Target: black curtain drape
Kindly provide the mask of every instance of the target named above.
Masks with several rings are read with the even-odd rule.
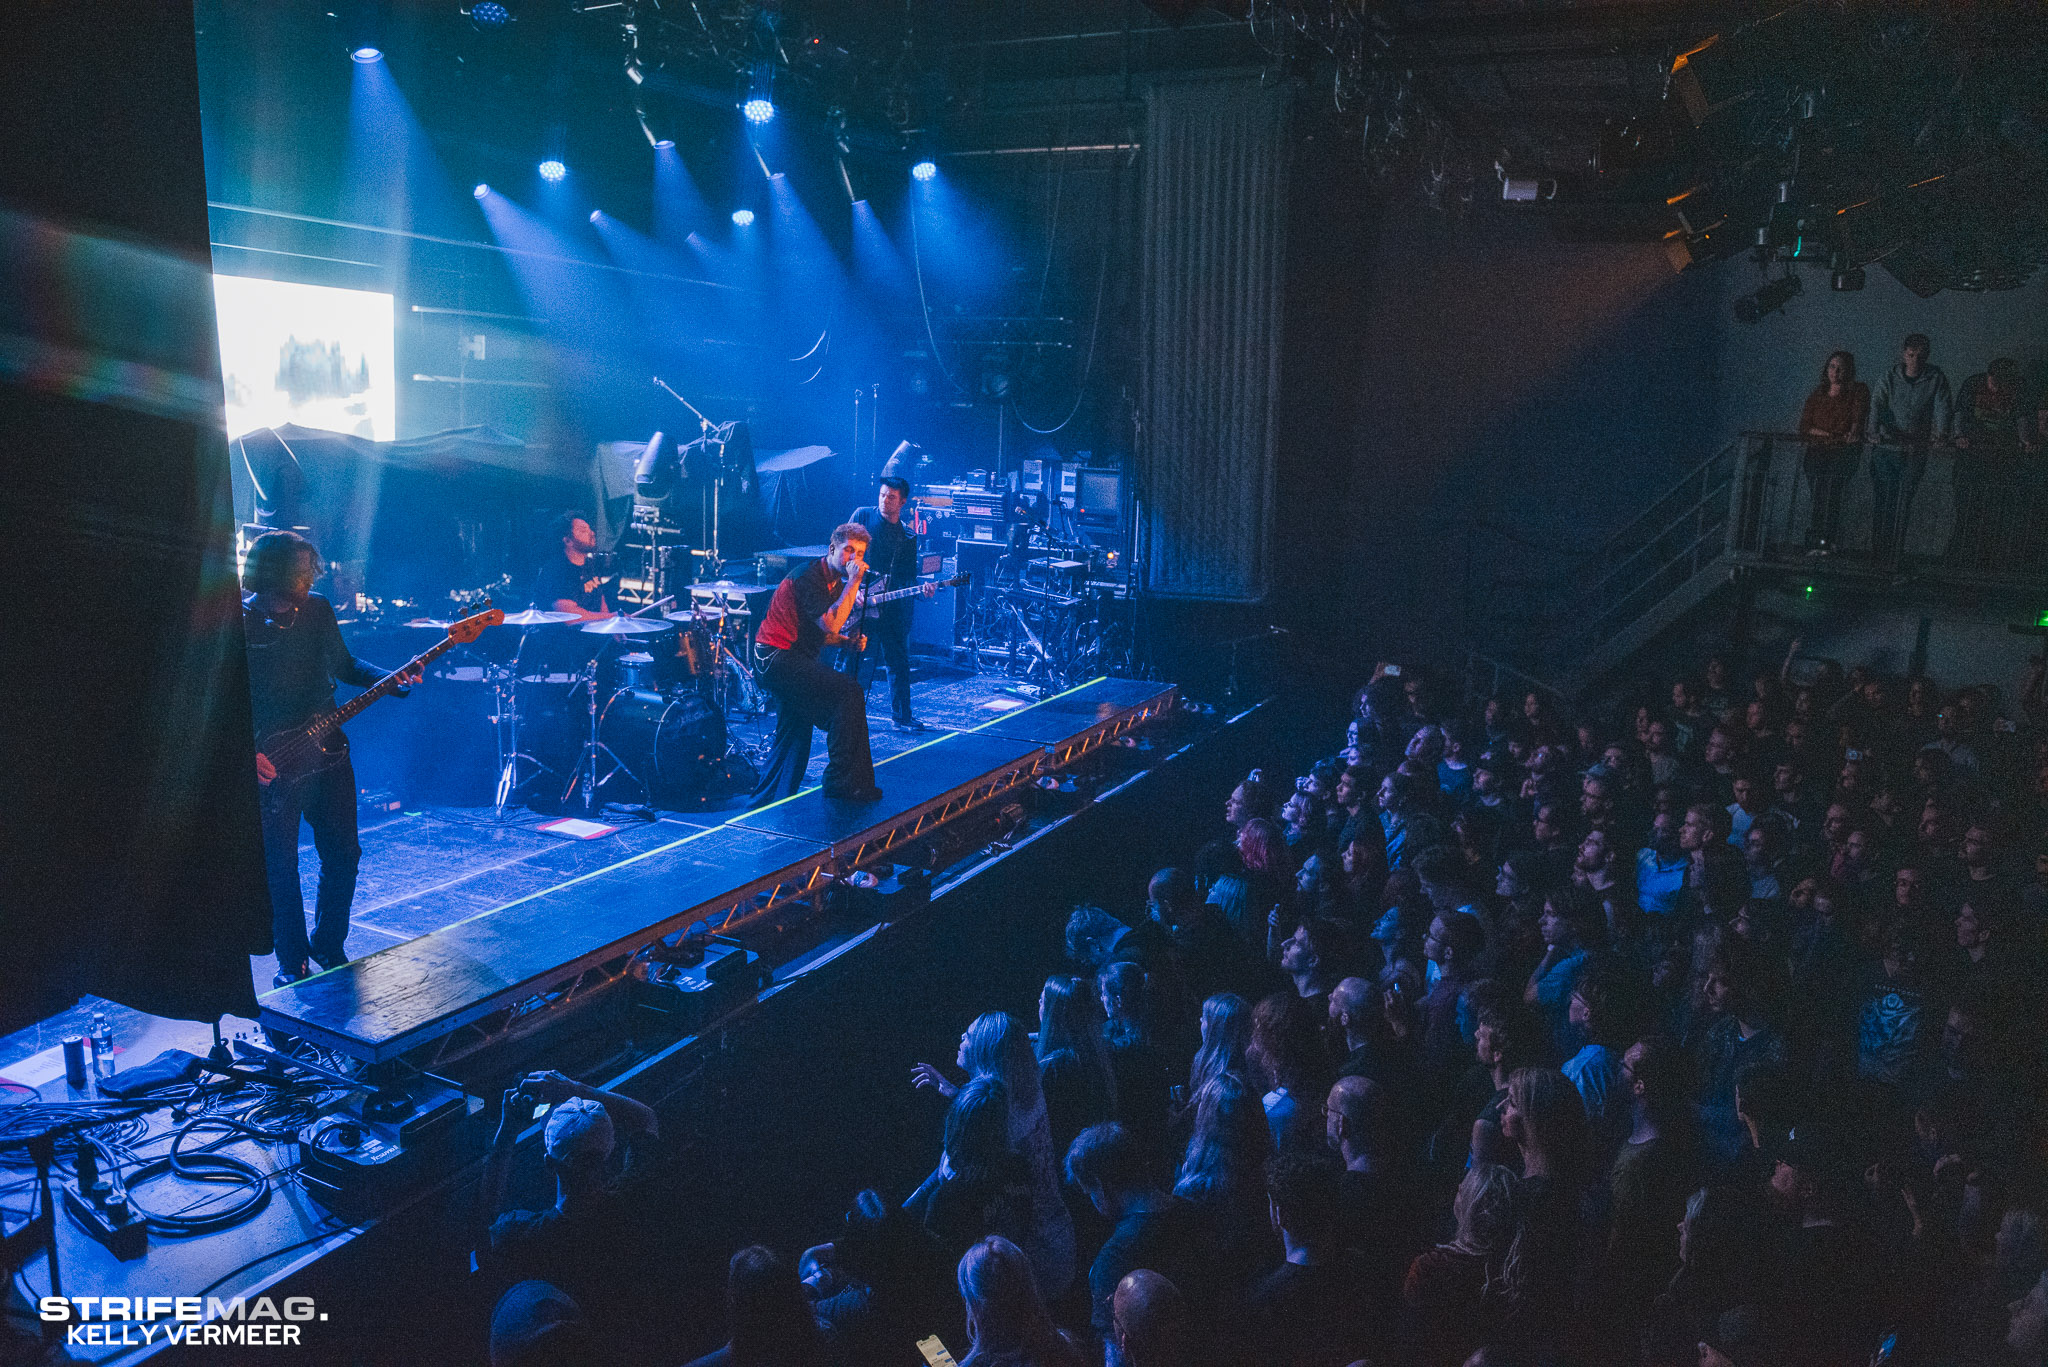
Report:
[[[199,1019],[255,1009],[247,955],[268,949],[268,905],[263,876],[211,287],[193,11],[190,0],[135,0],[114,10],[73,0],[22,0],[10,7],[0,58],[0,484],[0,1030],[43,1017],[90,991],[157,1014]]]
[[[1142,164],[1143,285],[1142,326],[1141,541],[1146,587],[1157,596],[1249,603],[1265,597],[1271,585],[1276,403],[1279,379],[1288,172],[1286,88],[1255,75],[1158,83],[1148,93]]]

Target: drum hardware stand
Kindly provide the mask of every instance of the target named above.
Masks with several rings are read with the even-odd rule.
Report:
[[[585,815],[594,816],[603,808],[596,794],[603,785],[622,773],[645,789],[645,783],[600,737],[601,714],[597,703],[599,660],[593,657],[584,671],[589,721],[589,736],[578,756],[569,783],[563,793],[563,803],[567,804],[571,795],[580,795],[580,807]],[[598,773],[599,755],[609,759],[611,766],[600,779]]]
[[[498,705],[497,714],[492,718],[498,751],[499,773],[495,793],[494,821],[503,822],[512,796],[522,785],[517,769],[522,761],[533,766],[532,778],[550,771],[545,763],[521,750],[519,741],[520,711],[518,701],[518,671],[516,663],[508,666],[491,665],[491,680]]]

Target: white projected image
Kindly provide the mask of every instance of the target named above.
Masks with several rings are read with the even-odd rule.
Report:
[[[227,431],[230,439],[256,429],[290,423],[385,441],[395,438],[395,320],[392,294],[216,274],[214,278],[220,351],[226,394]]]

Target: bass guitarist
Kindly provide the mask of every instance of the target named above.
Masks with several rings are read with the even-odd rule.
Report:
[[[263,786],[263,837],[280,986],[347,961],[344,945],[361,852],[358,838],[356,781],[343,736],[337,728],[327,741],[328,761],[297,780],[282,779],[266,754],[256,754],[257,777]],[[335,709],[334,683],[370,687],[384,674],[353,656],[343,641],[331,604],[310,590],[321,564],[313,544],[293,532],[277,531],[261,535],[249,549],[244,569],[244,624],[256,736],[267,736]],[[299,830],[302,818],[312,829],[320,870],[313,934],[307,935],[299,869]],[[417,668],[404,677],[406,683],[418,682]]]
[[[869,587],[874,592],[912,587],[918,584],[919,558],[916,536],[901,521],[910,491],[906,479],[887,474],[880,479],[876,506],[857,508],[850,520],[868,530],[871,544],[868,560],[881,581]],[[908,645],[908,637],[915,605],[906,600],[882,604],[867,629],[881,649],[890,677],[892,714],[896,731],[917,733],[926,729],[913,712]],[[921,590],[924,596],[931,597],[938,586],[926,583]]]

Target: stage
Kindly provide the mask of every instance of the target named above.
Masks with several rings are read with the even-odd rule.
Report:
[[[541,834],[542,815],[496,825],[474,810],[402,812],[367,827],[353,963],[261,996],[261,1022],[223,1021],[229,1043],[274,1044],[365,1079],[418,1089],[438,1079],[460,1079],[463,1092],[426,1168],[389,1190],[373,1186],[338,1213],[291,1146],[230,1137],[221,1149],[269,1172],[277,1199],[233,1231],[187,1240],[152,1237],[146,1256],[121,1262],[67,1220],[57,1226],[66,1283],[104,1295],[277,1294],[295,1275],[333,1278],[371,1254],[370,1230],[437,1221],[469,1177],[506,1070],[549,1066],[656,1098],[702,1072],[701,1047],[782,989],[840,965],[840,983],[857,982],[879,931],[999,869],[1014,851],[1074,826],[1226,727],[1183,706],[1172,685],[1100,678],[1035,704],[1003,692],[992,679],[935,682],[919,699],[934,728],[917,736],[877,730],[879,803],[829,803],[815,787],[756,811],[654,815],[588,841]],[[59,1038],[87,1028],[96,1010],[112,1020],[124,1072],[172,1047],[203,1055],[210,1039],[206,1026],[148,1017],[90,998],[62,1016],[0,1042],[0,1079],[51,1101],[90,1099],[92,1091],[65,1085]],[[640,946],[694,928],[739,947],[749,972],[697,1020],[642,1010],[624,965]],[[141,1159],[157,1154],[178,1127],[160,1108],[123,1141]],[[865,900],[824,915],[829,893],[855,885],[855,870],[874,871],[886,881]],[[136,1360],[154,1349],[72,1346],[84,1360]],[[946,832],[976,843],[963,857]],[[30,1289],[46,1286],[37,1264]]]
[[[490,807],[422,805],[361,817],[362,856],[347,949],[358,959],[725,822],[745,807],[744,791],[728,791],[700,810],[611,808],[603,823],[618,829],[596,840],[568,839],[542,830],[556,818],[513,806],[501,822]],[[999,676],[964,674],[919,658],[913,692],[917,713],[930,729],[920,733],[898,732],[889,718],[886,680],[876,680],[868,690],[871,748],[879,765],[948,734],[973,730],[1029,708],[1037,701]],[[775,724],[772,714],[732,723],[737,750],[764,750]],[[310,910],[317,891],[318,863],[309,832],[302,828],[300,850],[304,903]],[[252,961],[258,994],[269,991],[276,961],[267,956]],[[814,746],[805,784],[816,786],[826,761],[822,733]]]

